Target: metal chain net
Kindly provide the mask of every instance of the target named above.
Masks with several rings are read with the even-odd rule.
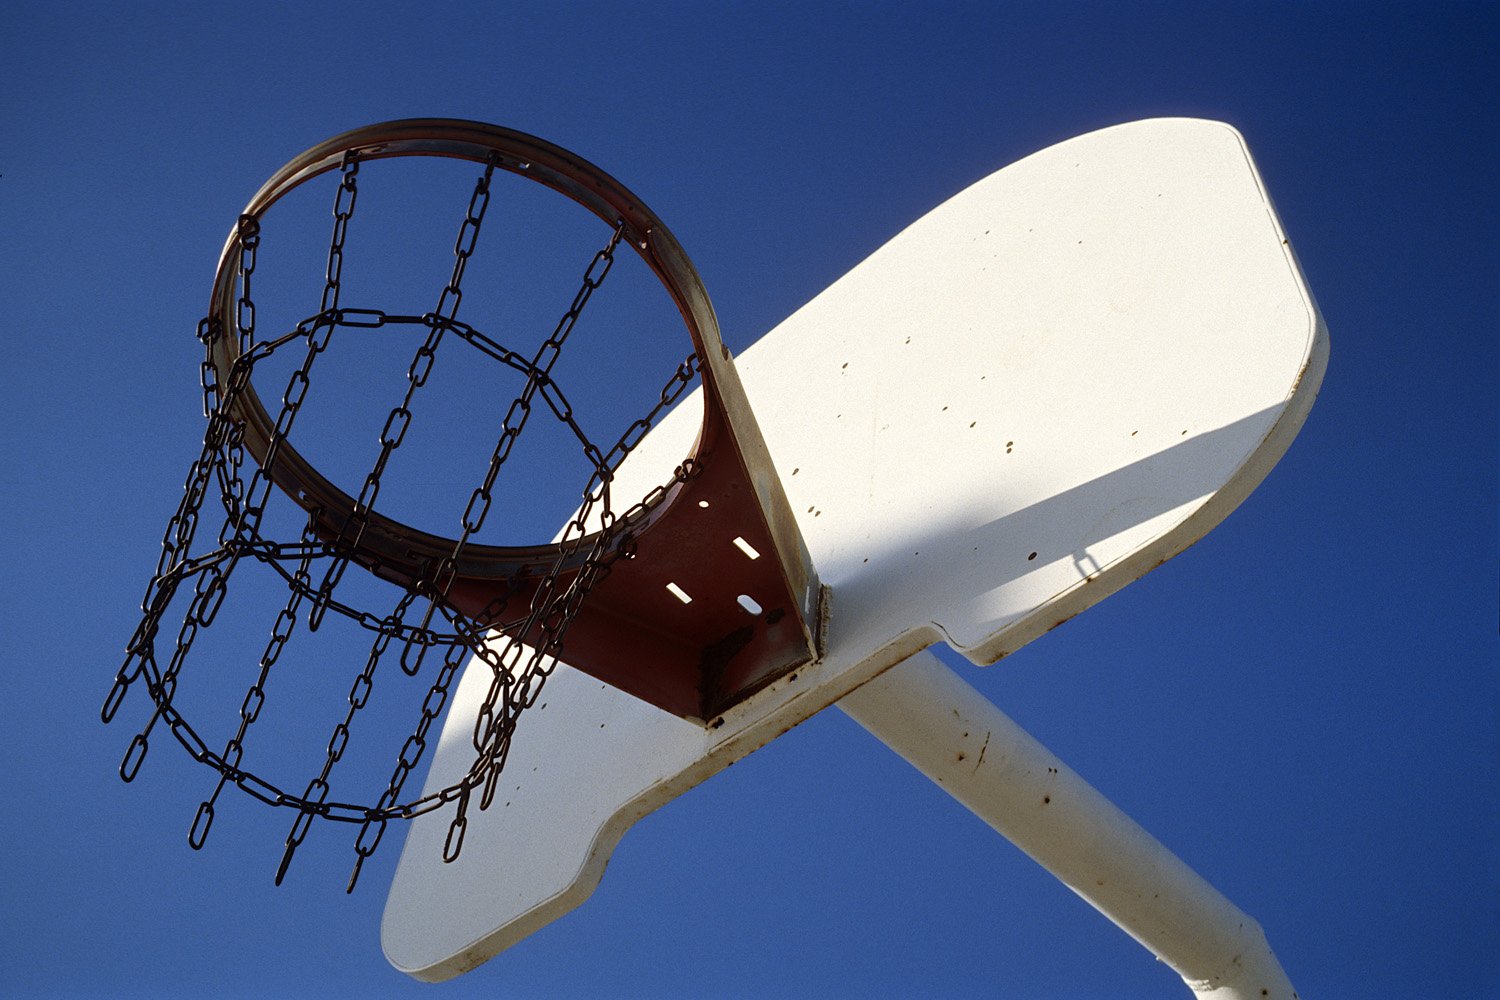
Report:
[[[658,418],[682,396],[699,372],[700,358],[690,353],[663,386],[654,406],[606,450],[589,441],[551,372],[590,298],[608,276],[625,229],[621,221],[588,263],[575,296],[546,340],[529,357],[518,354],[457,319],[465,270],[478,244],[497,160],[492,156],[477,180],[454,245],[454,267],[433,311],[414,316],[343,307],[340,299],[345,242],[358,198],[359,159],[350,153],[341,164],[320,310],[275,339],[257,340],[252,284],[261,237],[259,219],[242,215],[237,226],[239,292],[230,329],[215,315],[199,323],[198,335],[208,353],[200,369],[206,425],[202,449],[189,468],[182,499],[166,525],[160,558],[141,602],[142,616],[100,715],[108,723],[137,682],[151,695],[152,713],[126,749],[119,773],[129,783],[137,774],[159,723],[198,761],[218,771],[217,783],[196,812],[188,836],[194,850],[204,847],[222,790],[231,783],[262,802],[295,811],[275,880],[279,884],[315,819],[358,824],[350,892],[389,823],[454,805],[443,860],[459,857],[475,793],[481,811],[490,805],[521,714],[535,704],[563,649],[568,625],[614,560],[631,554],[631,532],[672,486],[697,472],[692,458],[679,465],[673,478],[621,512],[611,503],[610,486],[616,469]],[[391,455],[401,446],[441,344],[454,337],[526,379],[508,408],[488,464],[461,517],[461,529],[445,558],[434,561],[384,615],[340,601],[338,586],[352,560],[379,573],[379,557],[361,546]],[[427,334],[408,365],[404,393],[384,422],[377,456],[349,510],[312,509],[296,542],[278,542],[261,533],[278,457],[307,395],[316,363],[337,333],[389,325],[424,327]],[[593,469],[576,514],[565,527],[553,560],[524,608],[509,609],[503,580],[482,621],[510,613],[504,634],[495,636],[449,601],[461,556],[490,513],[497,478],[539,400],[576,437]],[[370,632],[370,647],[347,695],[347,710],[330,734],[321,764],[301,792],[286,790],[250,771],[245,750],[283,649],[301,623],[314,631],[331,611]],[[220,750],[208,744],[173,703],[194,639],[214,622],[235,568],[246,558],[272,568],[288,590],[238,710],[237,726]],[[427,669],[432,678],[416,724],[397,754],[386,788],[372,805],[331,800],[331,774],[344,755],[357,715],[370,698],[379,666],[393,658],[410,677]],[[428,794],[407,797],[404,786],[422,760],[461,666],[475,656],[492,672],[472,733],[474,760],[460,780]],[[234,416],[256,364],[283,350],[302,354],[287,382],[263,460],[246,474],[245,424]],[[205,504],[216,491],[225,515],[212,548],[190,556]],[[222,380],[213,353],[223,337],[234,337],[238,355]],[[180,592],[188,605],[174,632],[167,614]],[[320,531],[330,515],[339,528]]]

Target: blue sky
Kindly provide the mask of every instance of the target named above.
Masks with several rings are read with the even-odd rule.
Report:
[[[696,260],[732,348],[741,349],[928,208],[1002,165],[1070,136],[1131,119],[1182,114],[1230,121],[1245,134],[1331,331],[1333,354],[1319,403],[1285,459],[1240,511],[1180,558],[971,681],[1258,920],[1303,997],[1479,996],[1500,989],[1500,851],[1497,847],[1496,430],[1497,237],[1495,72],[1480,65],[1500,40],[1494,7],[1477,4],[995,4],[335,5],[17,4],[0,10],[0,296],[7,322],[0,513],[8,527],[3,794],[10,807],[0,828],[0,993],[18,996],[892,996],[1155,997],[1187,994],[1166,968],[838,712],[827,712],[640,823],[626,838],[592,901],[495,960],[442,988],[421,987],[386,966],[377,939],[394,850],[378,855],[352,898],[343,895],[347,850],[310,851],[281,889],[271,885],[285,824],[237,802],[200,853],[184,837],[209,775],[164,742],[129,787],[114,772],[131,731],[97,718],[200,433],[195,330],[227,228],[261,181],[295,153],[347,127],[407,116],[471,117],[542,135],[599,163],[650,201]]]

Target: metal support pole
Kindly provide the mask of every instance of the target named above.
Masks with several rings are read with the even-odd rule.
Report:
[[[1293,1000],[1297,995],[1266,941],[1261,927],[932,654],[923,651],[843,698],[838,704],[848,715],[939,785],[1181,975],[1193,992],[1216,1000]]]

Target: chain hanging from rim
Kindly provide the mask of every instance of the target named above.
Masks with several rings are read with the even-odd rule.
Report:
[[[198,761],[218,771],[217,782],[196,812],[188,835],[193,849],[204,847],[221,791],[231,783],[260,801],[296,811],[275,880],[279,884],[315,818],[359,824],[349,892],[392,819],[408,819],[454,803],[443,859],[453,862],[460,853],[475,792],[482,810],[490,805],[521,713],[534,705],[562,650],[567,630],[591,591],[632,548],[632,536],[674,485],[692,479],[700,468],[691,457],[678,466],[672,479],[621,512],[611,503],[610,486],[616,470],[643,435],[700,375],[701,357],[695,350],[671,374],[652,409],[606,450],[589,441],[551,372],[593,293],[604,283],[627,228],[622,218],[585,269],[579,289],[550,336],[529,357],[518,354],[457,319],[465,269],[477,246],[500,154],[489,154],[455,239],[453,271],[432,312],[409,316],[345,307],[340,301],[345,242],[357,204],[361,156],[349,149],[342,158],[320,310],[272,340],[258,340],[252,282],[261,239],[259,215],[243,214],[230,241],[237,258],[231,330],[218,310],[200,324],[198,334],[207,352],[200,375],[207,423],[201,451],[189,469],[182,498],[167,525],[157,566],[141,602],[142,616],[100,714],[109,723],[137,681],[150,693],[152,713],[127,747],[119,772],[127,783],[137,775],[159,722]],[[526,378],[503,420],[490,460],[461,517],[462,530],[445,553],[413,568],[391,564],[367,541],[386,467],[403,440],[441,344],[454,337]],[[272,487],[305,475],[286,442],[311,385],[314,367],[335,334],[392,325],[418,327],[427,332],[407,367],[405,392],[383,423],[379,452],[358,493],[342,510],[312,503],[299,540],[287,543],[265,537],[262,527]],[[539,575],[511,593],[503,583],[480,613],[456,603],[452,590],[472,541],[488,517],[498,476],[539,400],[575,435],[593,469],[578,509]],[[245,766],[246,746],[282,650],[300,623],[315,630],[331,610],[372,633],[368,654],[348,693],[348,709],[329,737],[321,767],[300,793],[280,788]],[[209,746],[174,704],[179,678],[198,634],[214,622],[236,567],[247,558],[274,569],[288,590],[239,709],[237,728],[219,751]],[[415,727],[402,745],[385,789],[373,805],[330,800],[330,776],[345,752],[356,715],[368,702],[378,666],[394,657],[407,675],[417,676],[434,650],[440,659]],[[474,761],[461,779],[435,792],[404,798],[404,786],[425,755],[431,727],[446,707],[459,667],[473,655],[489,667],[492,675],[472,733]],[[268,431],[244,418],[253,368],[278,352],[302,350]],[[384,616],[343,602],[337,587],[351,561],[402,585],[400,597]],[[216,491],[225,517],[210,551],[190,555],[206,504]],[[174,635],[167,618],[174,599],[190,585],[187,608]],[[251,473],[246,477],[247,435],[261,433]],[[485,634],[495,624],[504,624],[498,639]]]

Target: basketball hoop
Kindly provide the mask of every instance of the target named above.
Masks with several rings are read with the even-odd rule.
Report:
[[[231,782],[261,801],[297,812],[276,877],[278,885],[315,818],[359,824],[351,888],[389,823],[453,805],[443,859],[459,857],[472,800],[489,807],[517,725],[565,651],[569,664],[677,716],[711,727],[718,715],[815,656],[819,585],[700,280],[677,241],[636,196],[588,162],[539,139],[497,127],[464,121],[412,120],[362,128],[322,143],[280,169],[245,207],[221,254],[209,312],[198,328],[207,353],[201,369],[207,427],[142,604],[143,615],[101,714],[109,722],[137,681],[149,692],[153,710],[121,761],[121,777],[134,779],[158,723],[220,777],[191,824],[190,844],[203,847],[220,793]],[[525,353],[458,319],[466,269],[478,246],[497,171],[531,180],[582,205],[606,226],[573,298],[539,348]],[[480,168],[456,237],[451,275],[430,311],[399,314],[346,304],[342,297],[344,252],[365,166],[393,157],[452,157]],[[652,408],[606,443],[595,443],[579,424],[553,369],[591,298],[602,287],[622,247],[640,256],[670,295],[688,329],[691,351],[666,379]],[[463,349],[521,379],[522,389],[494,412],[499,428],[492,453],[451,538],[421,530],[383,514],[377,503],[391,455],[400,448],[439,350]],[[255,774],[245,759],[273,667],[300,624],[315,631],[331,611],[370,631],[373,641],[316,773],[299,794]],[[386,327],[420,335],[403,386],[381,429],[379,454],[355,496],[335,485],[293,443],[297,417],[331,339]],[[271,568],[286,585],[286,600],[254,668],[235,732],[216,751],[173,701],[192,647],[217,616],[236,568],[249,561]],[[536,413],[565,425],[591,469],[575,514],[553,543],[516,547],[481,544],[475,538],[493,507],[495,485],[520,435]],[[293,189],[331,170],[339,173],[321,302],[304,320],[269,337],[257,328],[253,289],[264,213]],[[433,674],[419,720],[400,750],[388,787],[372,805],[333,799],[329,782],[373,686],[377,665],[394,657],[407,675]],[[473,763],[461,780],[421,796],[405,793],[462,664],[473,655],[493,674],[472,735]],[[665,482],[623,504],[612,489],[619,466],[655,423],[700,378],[705,410],[696,445]],[[342,600],[339,584],[351,563],[398,588],[393,608],[368,607]],[[276,410],[266,407],[251,381],[252,370],[277,355],[299,357]],[[266,507],[288,499],[302,510],[305,527],[294,541],[270,537]],[[187,603],[176,635],[162,629],[172,607]],[[199,533],[217,511],[219,531],[206,549]]]

